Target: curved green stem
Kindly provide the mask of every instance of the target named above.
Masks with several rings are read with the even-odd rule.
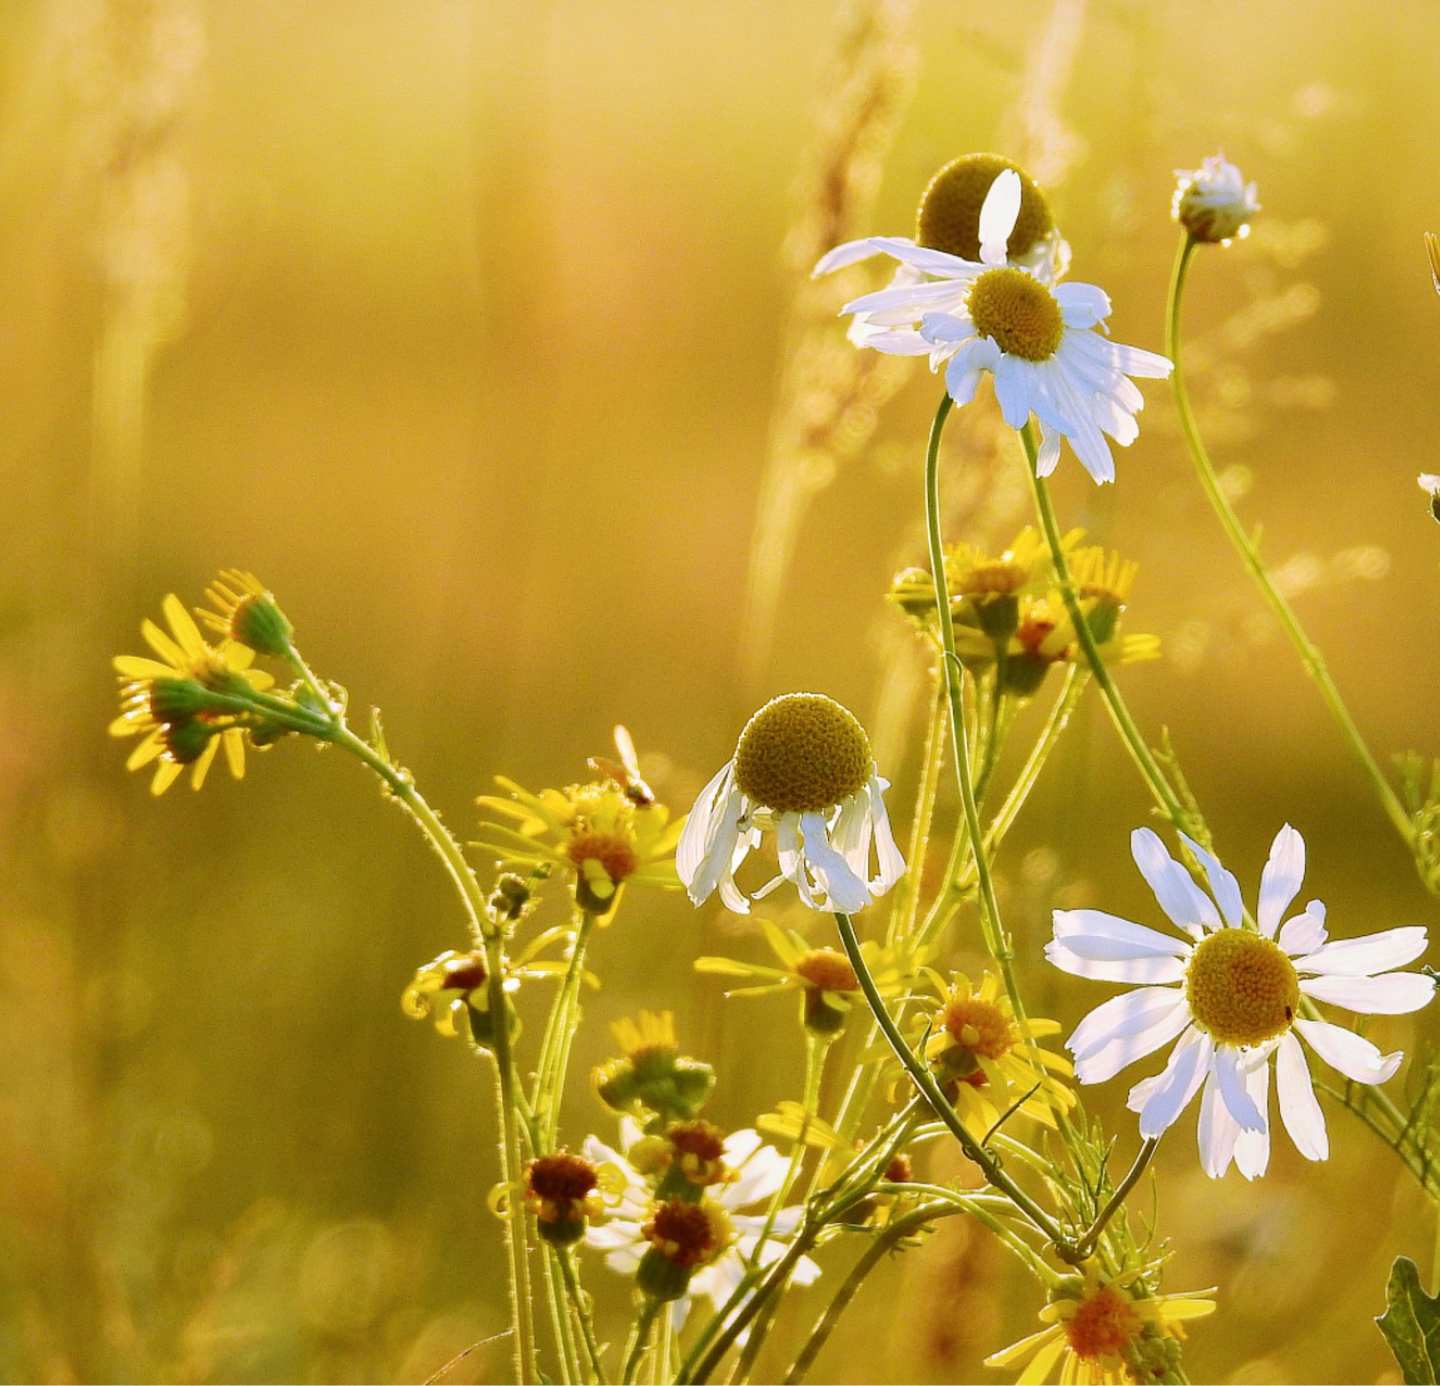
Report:
[[[890,1016],[861,951],[851,920],[842,912],[834,912],[845,951],[873,1014],[892,1051],[940,1119],[956,1138],[967,1156],[980,1167],[988,1182],[1005,1194],[1021,1214],[1049,1239],[1062,1259],[1069,1260],[1073,1253],[1070,1243],[1057,1223],[1005,1172],[998,1159],[981,1145],[965,1126],[925,1065],[913,1052]]]
[[[1019,431],[1029,463],[1027,470],[1037,513],[1045,532],[1062,597],[1092,673],[1106,703],[1114,725],[1159,806],[1176,828],[1208,846],[1208,833],[1182,803],[1141,734],[1107,668],[1084,613],[1064,551],[1062,537],[1046,483],[1035,472],[1038,452],[1029,423]]]
[[[537,1066],[532,1104],[538,1120],[537,1136],[542,1150],[547,1153],[553,1148],[558,1132],[559,1118],[578,1008],[577,1003],[579,990],[584,973],[584,960],[595,925],[595,916],[579,910],[579,916],[564,977],[548,1016]]]
[[[1190,260],[1199,242],[1186,232],[1177,255],[1170,285],[1165,328],[1166,349],[1174,367],[1171,380],[1182,435],[1205,494],[1231,543],[1290,640],[1345,739],[1374,788],[1389,819],[1413,852],[1416,830],[1406,810],[1371,753],[1328,672],[1319,649],[1308,638],[1288,601],[1277,587],[1251,538],[1247,535],[1223,491],[1203,443],[1188,397],[1181,360],[1180,308]]]
[[[964,818],[973,852],[980,903],[980,917],[988,949],[997,964],[1017,1019],[1023,1019],[1023,1009],[1013,970],[1013,949],[1004,929],[986,854],[975,793],[963,700],[962,667],[957,655],[942,532],[938,467],[941,435],[953,402],[948,393],[943,396],[930,429],[925,462],[925,497],[927,537],[942,650],[942,672],[948,697],[955,773],[961,794]]]
[[[607,1380],[601,1352],[595,1336],[591,1307],[577,1276],[570,1248],[555,1248],[554,1255],[559,1265],[564,1286],[575,1320],[578,1325],[592,1380],[599,1386],[604,1386]]]
[[[641,1361],[648,1346],[657,1315],[665,1309],[664,1303],[647,1295],[634,1325],[627,1348],[621,1379],[624,1386],[630,1386],[634,1382]]]

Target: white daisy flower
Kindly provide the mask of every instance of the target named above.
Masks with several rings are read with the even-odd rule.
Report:
[[[702,904],[717,888],[728,909],[747,914],[750,902],[735,884],[734,873],[767,828],[777,834],[780,875],[755,894],[758,899],[786,880],[793,882],[805,904],[817,910],[853,913],[887,891],[904,873],[905,863],[895,843],[882,797],[888,783],[879,777],[864,728],[848,710],[823,694],[791,694],[777,697],[754,714],[740,736],[735,756],[702,790],[679,838],[675,866],[694,904]],[[878,861],[878,876],[869,877],[872,841]]]
[[[766,1221],[765,1207],[784,1182],[791,1162],[770,1146],[752,1129],[743,1129],[724,1138],[722,1160],[728,1176],[712,1184],[703,1202],[687,1205],[696,1210],[708,1209],[715,1240],[711,1258],[692,1274],[682,1295],[672,1303],[672,1323],[678,1331],[695,1299],[708,1298],[717,1312],[726,1305],[759,1250],[759,1264],[768,1265],[781,1257],[804,1216],[803,1205],[779,1210],[761,1247]],[[592,1136],[583,1143],[584,1157],[599,1166],[610,1165],[624,1177],[624,1189],[608,1220],[585,1231],[586,1244],[605,1253],[606,1265],[620,1274],[635,1275],[653,1242],[644,1229],[652,1227],[657,1208],[655,1179],[648,1179],[626,1158],[642,1144],[655,1145],[656,1139],[644,1137],[634,1122],[626,1118],[620,1125],[625,1155]],[[808,1286],[821,1274],[818,1264],[803,1255],[794,1266],[792,1282]],[[744,1213],[739,1210],[759,1206],[760,1213]]]
[[[1135,417],[1144,400],[1129,376],[1164,378],[1173,370],[1166,357],[1110,342],[1103,334],[1111,307],[1109,297],[1095,285],[1049,284],[1027,267],[1006,262],[1006,245],[1023,203],[1019,175],[1008,168],[995,179],[979,215],[979,263],[898,241],[883,241],[884,250],[923,276],[853,300],[841,310],[858,316],[851,333],[857,344],[900,354],[919,354],[918,341],[928,343],[932,371],[945,363],[947,390],[958,405],[971,403],[983,373],[993,373],[997,400],[1007,424],[1019,430],[1034,415],[1039,423],[1038,474],[1047,477],[1058,463],[1061,439],[1065,437],[1097,483],[1114,480],[1114,461],[1104,435],[1127,447],[1139,434]]]
[[[1288,824],[1277,834],[1261,877],[1256,929],[1248,927],[1236,878],[1202,847],[1184,839],[1205,869],[1213,902],[1148,828],[1134,831],[1131,852],[1163,911],[1186,937],[1180,939],[1096,910],[1056,911],[1046,958],[1072,975],[1139,986],[1102,1004],[1081,1022],[1068,1042],[1081,1083],[1099,1083],[1172,1041],[1177,1041],[1163,1072],[1137,1084],[1128,1096],[1144,1138],[1156,1137],[1173,1124],[1203,1086],[1199,1123],[1199,1152],[1206,1174],[1220,1178],[1233,1160],[1246,1179],[1263,1174],[1269,1158],[1269,1060],[1274,1056],[1281,1118],[1296,1147],[1311,1161],[1328,1157],[1328,1136],[1299,1040],[1349,1079],[1371,1085],[1389,1080],[1404,1057],[1399,1051],[1386,1055],[1351,1029],[1300,1016],[1301,997],[1368,1014],[1400,1014],[1417,1010],[1431,999],[1435,986],[1425,974],[1389,971],[1417,958],[1428,946],[1424,927],[1404,927],[1358,938],[1327,942],[1324,905],[1316,900],[1281,924],[1304,876],[1305,850],[1301,835]]]
[[[1223,152],[1204,160],[1199,170],[1175,170],[1178,183],[1172,199],[1172,216],[1198,241],[1228,245],[1233,239],[1246,237],[1250,230],[1249,222],[1260,209],[1254,181],[1246,185],[1238,167],[1226,161]]]

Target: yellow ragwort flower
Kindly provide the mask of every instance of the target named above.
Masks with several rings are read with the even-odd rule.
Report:
[[[223,693],[240,685],[261,692],[274,683],[269,674],[250,668],[255,651],[237,641],[223,640],[217,647],[209,645],[177,597],[171,593],[162,604],[171,632],[167,633],[147,618],[142,625],[142,634],[159,659],[142,656],[118,656],[113,663],[121,679],[121,712],[108,729],[116,737],[143,736],[126,761],[126,769],[138,769],[157,761],[151,792],[162,794],[187,766],[192,766],[192,785],[199,790],[222,741],[233,777],[243,778],[245,732],[233,716],[215,711],[207,693]]]
[[[471,845],[492,851],[500,862],[531,866],[554,865],[574,874],[577,904],[604,923],[612,917],[624,886],[631,882],[671,889],[679,888],[673,854],[684,820],[671,821],[668,808],[655,801],[639,776],[601,760],[594,763],[604,780],[533,794],[503,776],[495,780],[510,796],[481,796],[476,802],[483,808],[516,822],[516,827],[482,821],[482,837]],[[629,739],[619,727],[616,738],[623,755]]]
[[[1059,1381],[1080,1386],[1132,1386],[1165,1378],[1179,1364],[1178,1342],[1185,1337],[1184,1322],[1210,1315],[1217,1308],[1208,1291],[1158,1296],[1146,1292],[1139,1272],[1129,1279],[1105,1279],[1095,1261],[1087,1263],[1084,1277],[1069,1277],[1039,1316],[1047,1327],[985,1359],[986,1367],[1009,1367],[1028,1360],[1016,1386],[1041,1386],[1060,1364]]]
[[[1062,1080],[1071,1074],[1071,1065],[1064,1057],[1041,1048],[1035,1041],[1060,1032],[1058,1022],[1038,1018],[1019,1021],[995,977],[986,974],[977,990],[967,976],[957,973],[933,1022],[925,1054],[965,1126],[980,1139],[1018,1102],[1017,1111],[1053,1128],[1057,1114],[1075,1105],[1075,1096]]]

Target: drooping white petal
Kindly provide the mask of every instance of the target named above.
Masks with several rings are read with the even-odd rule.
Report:
[[[829,842],[845,859],[857,877],[864,879],[868,877],[872,829],[869,808],[868,785],[842,802],[829,831]]]
[[[1226,1173],[1233,1157],[1236,1142],[1240,1134],[1240,1128],[1221,1095],[1218,1079],[1212,1070],[1204,1085],[1198,1125],[1198,1145],[1202,1168],[1209,1177],[1218,1179]]]
[[[824,817],[818,813],[800,814],[799,825],[803,856],[826,897],[825,909],[852,913],[862,909],[871,899],[867,883],[853,872],[844,857],[829,844]]]
[[[1027,422],[1031,411],[1029,393],[1026,387],[1023,359],[1002,353],[994,369],[994,380],[995,394],[1006,424],[1012,428],[1019,429]]]
[[[873,257],[881,252],[870,237],[843,243],[834,247],[818,260],[811,273],[811,279],[818,278],[840,269]]]
[[[782,878],[789,880],[795,885],[803,903],[812,908],[820,908],[813,886],[805,867],[799,833],[799,814],[792,811],[781,815],[776,824],[777,859]]]
[[[1276,1054],[1276,1073],[1280,1112],[1285,1127],[1296,1147],[1305,1158],[1314,1161],[1328,1159],[1328,1135],[1301,1045],[1292,1034],[1287,1033],[1280,1038]]]
[[[870,804],[879,874],[871,884],[872,894],[885,894],[906,872],[906,863],[895,841],[883,797],[887,783],[872,773],[869,785]]]
[[[1189,942],[1166,935],[1142,925],[1096,910],[1055,910],[1052,917],[1054,937],[1077,955],[1095,960],[1116,959],[1155,955],[1187,957],[1193,948]]]
[[[1278,944],[1282,951],[1293,958],[1312,953],[1325,942],[1327,935],[1325,927],[1326,909],[1321,901],[1310,901],[1302,914],[1293,917],[1283,925],[1279,933]]]
[[[1231,1114],[1244,1131],[1263,1131],[1267,1125],[1265,1115],[1258,1109],[1248,1093],[1239,1065],[1240,1051],[1233,1046],[1224,1044],[1216,1047],[1214,1068],[1221,1094]]]
[[[719,807],[724,798],[722,787],[733,772],[733,762],[725,765],[700,792],[676,843],[676,869],[681,881],[688,886],[694,879],[713,842]]]
[[[1354,1032],[1329,1023],[1296,1018],[1294,1024],[1301,1036],[1328,1064],[1355,1081],[1372,1085],[1385,1082],[1394,1074],[1403,1059],[1403,1052],[1397,1051],[1385,1056],[1369,1041]]]
[[[1235,877],[1212,854],[1181,832],[1181,838],[1195,855],[1205,870],[1211,891],[1228,926],[1232,928],[1243,927],[1243,903],[1239,886]]]
[[[905,266],[941,279],[968,280],[983,272],[984,266],[940,250],[919,246],[907,238],[887,237],[874,237],[871,242]]]
[[[1039,426],[1040,440],[1036,462],[1036,474],[1042,479],[1052,474],[1057,466],[1060,454],[1061,435],[1052,429],[1047,429],[1043,422]]]
[[[1317,1000],[1341,1006],[1362,1014],[1404,1014],[1420,1009],[1431,1001],[1435,994],[1435,984],[1429,977],[1419,973],[1398,972],[1374,976],[1320,976],[1301,979],[1299,985],[1301,992]]]
[[[1063,414],[1063,423],[1057,425],[1068,439],[1076,455],[1098,485],[1113,481],[1115,476],[1114,460],[1108,445],[1087,409],[1085,397],[1077,391],[1058,361],[1051,360],[1046,378]]]
[[[733,873],[733,867],[741,841],[740,823],[745,814],[745,798],[735,784],[731,767],[727,767],[727,777],[721,784],[713,807],[703,828],[703,854],[686,889],[692,903],[699,905],[713,893],[720,881]]]
[[[1265,1118],[1265,1126],[1258,1130],[1242,1129],[1237,1138],[1234,1155],[1236,1167],[1248,1181],[1263,1176],[1268,1166],[1270,1151],[1270,1133],[1268,1119],[1269,1067],[1268,1053],[1257,1058],[1252,1056],[1243,1071],[1245,1087],[1248,1099]]]
[[[1264,937],[1273,939],[1285,911],[1298,893],[1305,871],[1305,846],[1302,836],[1291,826],[1286,823],[1275,837],[1261,879],[1257,915],[1259,930]]]
[[[1111,961],[1097,961],[1077,956],[1065,943],[1053,939],[1044,948],[1046,959],[1066,973],[1095,980],[1145,985],[1160,985],[1181,981],[1186,974],[1186,962],[1181,958],[1151,955]]]
[[[1022,196],[1022,185],[1018,173],[1012,169],[1005,169],[992,182],[981,208],[978,227],[981,261],[988,266],[1000,266],[1006,263],[1008,251],[1008,240],[1018,218]]]
[[[1191,1021],[1191,1013],[1180,988],[1150,987],[1136,990],[1104,1004],[1110,1006],[1139,997],[1147,998],[1143,1007],[1137,1007],[1110,1030],[1094,1032],[1083,1053],[1076,1053],[1075,1070],[1078,1081],[1089,1084],[1105,1081],[1132,1063],[1162,1047],[1180,1034]],[[1100,1007],[1086,1021],[1095,1019],[1106,1007]],[[1078,1028],[1070,1043],[1072,1050],[1080,1033]]]
[[[1139,1111],[1139,1127],[1142,1137],[1147,1139],[1158,1136],[1174,1122],[1192,1099],[1210,1068],[1214,1057],[1214,1046],[1209,1036],[1193,1027],[1184,1034],[1177,1044],[1164,1071],[1147,1091]],[[1131,1104],[1133,1110],[1135,1094],[1132,1089]]]
[[[1214,930],[1221,927],[1221,920],[1212,901],[1196,884],[1184,867],[1172,857],[1157,834],[1148,828],[1139,828],[1131,834],[1131,849],[1135,861],[1161,908],[1171,920],[1197,937],[1196,928]]]
[[[1370,975],[1400,967],[1418,957],[1427,947],[1426,929],[1422,926],[1407,926],[1357,938],[1331,941],[1296,963],[1301,971],[1329,975]]]

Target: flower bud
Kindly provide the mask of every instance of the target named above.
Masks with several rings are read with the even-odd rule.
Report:
[[[1176,170],[1178,184],[1172,200],[1172,215],[1195,240],[1207,243],[1229,244],[1232,239],[1245,237],[1249,232],[1249,222],[1261,208],[1255,197],[1255,183],[1245,184],[1238,168],[1219,154],[1204,160],[1199,170]]]

